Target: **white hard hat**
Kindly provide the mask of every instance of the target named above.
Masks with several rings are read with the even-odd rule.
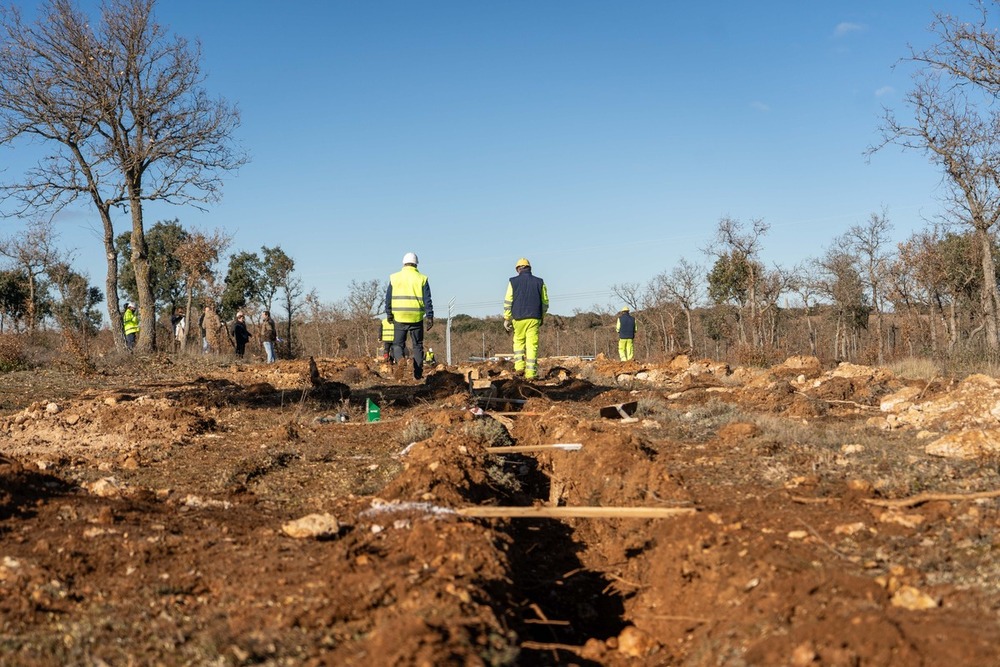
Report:
[[[407,264],[411,264],[418,265],[418,259],[416,254],[412,252],[409,252],[404,255],[402,260],[402,264],[406,265]]]

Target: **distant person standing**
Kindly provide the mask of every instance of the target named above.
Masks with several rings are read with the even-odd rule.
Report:
[[[391,362],[391,350],[394,339],[394,334],[395,328],[392,322],[391,322],[386,318],[381,321],[380,331],[380,335],[383,345],[383,361],[387,362]]]
[[[277,340],[275,321],[271,318],[270,310],[264,310],[260,327],[260,337],[265,353],[265,359],[266,363],[274,363],[276,359],[275,350],[275,344]]]
[[[425,363],[430,364],[434,364],[436,360],[433,348],[428,348],[425,354]]]
[[[136,343],[136,339],[140,329],[138,316],[135,311],[135,305],[130,302],[126,304],[125,312],[123,314],[123,328],[126,346],[129,351],[134,350]]]
[[[504,301],[504,328],[509,333],[513,332],[513,351],[515,372],[529,379],[536,378],[538,371],[539,332],[549,305],[547,287],[542,279],[533,275],[530,263],[526,258],[520,258],[515,265],[516,275],[509,279]]]
[[[233,335],[235,343],[235,352],[238,357],[243,357],[245,353],[245,347],[251,336],[246,326],[244,313],[241,311],[236,313],[236,319],[233,326]]]
[[[182,308],[176,308],[174,314],[171,318],[171,324],[173,331],[173,336],[175,351],[179,350],[183,347],[183,343],[186,335],[186,320],[184,312]]]
[[[619,337],[619,344],[618,349],[621,362],[633,360],[634,354],[634,340],[636,332],[636,324],[634,316],[631,315],[628,307],[626,306],[619,311],[616,322],[616,331]]]
[[[403,256],[401,270],[390,275],[385,297],[386,309],[386,318],[394,327],[394,336],[392,348],[392,359],[398,364],[403,358],[406,341],[408,335],[413,343],[413,376],[418,380],[423,377],[424,350],[423,345],[425,319],[427,332],[431,330],[434,322],[431,292],[427,276],[417,271],[418,259],[415,253],[409,252]]]

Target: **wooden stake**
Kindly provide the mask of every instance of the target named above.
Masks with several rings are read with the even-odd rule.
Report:
[[[908,498],[883,500],[879,499],[862,499],[862,502],[869,505],[892,508],[904,508],[917,506],[927,502],[938,501],[966,501],[980,499],[988,499],[1000,497],[1000,489],[991,491],[975,492],[966,494],[934,493],[923,493]]]
[[[577,451],[583,448],[583,445],[579,443],[569,443],[565,444],[550,444],[528,445],[498,446],[485,448],[488,453],[507,453],[528,452],[540,450],[550,450]]]
[[[545,507],[479,506],[457,509],[457,513],[464,516],[486,518],[663,518],[697,513],[697,508],[632,507],[607,507],[593,506],[571,507]]]

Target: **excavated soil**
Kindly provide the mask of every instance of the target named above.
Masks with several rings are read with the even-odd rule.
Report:
[[[394,379],[390,368],[369,360],[324,359],[260,365],[160,357],[126,362],[97,376],[45,371],[0,375],[0,665],[830,665],[987,665],[1000,663],[1000,455],[1000,382],[985,376],[910,381],[880,369],[794,358],[772,369],[746,369],[679,357],[663,365],[543,359],[541,379],[526,382],[501,364],[437,367],[422,381]],[[380,407],[380,421],[367,422],[369,404]]]

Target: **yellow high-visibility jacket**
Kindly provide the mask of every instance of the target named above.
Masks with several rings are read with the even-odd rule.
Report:
[[[125,335],[136,334],[138,333],[140,329],[138,317],[134,310],[127,307],[123,315],[123,326]]]
[[[395,322],[410,324],[421,322],[425,317],[433,318],[433,309],[429,284],[427,277],[419,272],[415,266],[404,266],[400,271],[391,275],[386,292],[386,313],[394,318]]]

